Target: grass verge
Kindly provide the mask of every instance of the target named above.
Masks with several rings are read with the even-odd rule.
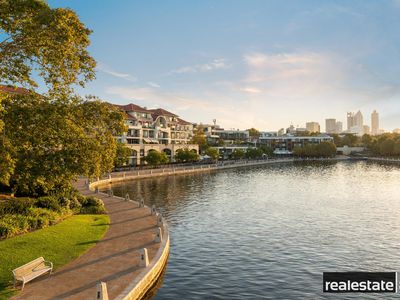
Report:
[[[19,291],[12,288],[12,280],[13,282],[12,270],[38,257],[42,256],[47,260],[53,262],[55,270],[76,258],[95,245],[97,241],[103,237],[108,228],[109,218],[107,215],[75,215],[56,225],[19,236],[0,241],[0,299],[8,299]]]

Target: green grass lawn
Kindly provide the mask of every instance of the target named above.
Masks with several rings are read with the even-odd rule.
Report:
[[[98,240],[100,240],[108,229],[109,219],[108,215],[75,215],[56,225],[2,241],[0,241],[0,299],[6,299],[18,293],[12,287],[13,278],[12,273],[13,269],[26,263],[38,257],[42,256],[47,260],[53,262],[55,270],[81,255],[87,250],[95,245]]]

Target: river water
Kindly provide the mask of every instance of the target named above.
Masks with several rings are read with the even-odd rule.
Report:
[[[340,162],[336,163],[293,163],[234,169],[209,173],[139,180],[113,187],[114,194],[123,196],[128,192],[133,200],[140,193],[148,206],[155,204],[168,222],[171,238],[171,252],[163,284],[154,299],[338,299],[337,294],[322,294],[322,272],[327,271],[400,271],[400,168],[364,162]],[[381,299],[382,295],[361,294],[363,299]],[[340,299],[360,298],[360,294],[342,295]]]

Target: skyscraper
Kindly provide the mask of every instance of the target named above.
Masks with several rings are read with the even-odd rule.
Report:
[[[356,134],[361,136],[362,135],[363,135],[364,128],[362,127],[364,126],[363,121],[363,116],[360,110],[355,114],[349,111],[347,114],[347,131],[350,133]]]
[[[363,123],[363,116],[360,110],[354,115],[354,126],[358,126],[361,130],[362,129],[364,124]]]
[[[318,122],[307,122],[306,125],[306,130],[309,132],[320,132],[320,126]]]
[[[354,113],[350,112],[348,112],[347,115],[347,130],[348,130],[352,129],[350,128],[353,127],[355,122],[354,119]]]
[[[377,135],[379,130],[379,114],[374,110],[371,115],[371,134],[373,135]]]
[[[341,133],[343,130],[343,123],[339,121],[336,122],[335,130],[337,134]]]
[[[325,132],[329,134],[330,133],[336,133],[336,119],[326,119],[325,122]]]

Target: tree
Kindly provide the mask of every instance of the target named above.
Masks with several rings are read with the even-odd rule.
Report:
[[[346,134],[342,139],[342,144],[343,146],[346,145],[350,147],[355,146],[358,140],[357,136],[356,136],[353,134]]]
[[[199,147],[200,153],[201,153],[206,150],[209,146],[208,145],[206,136],[204,132],[204,127],[200,125],[200,126],[197,127],[192,138],[191,143],[199,145]]]
[[[117,167],[121,167],[127,165],[129,162],[129,157],[131,153],[132,150],[125,145],[121,143],[117,143],[116,154],[114,161],[114,166]]]
[[[246,157],[252,159],[254,159],[261,158],[264,153],[263,153],[262,149],[258,148],[248,148],[246,152]]]
[[[232,158],[237,160],[238,159],[242,159],[245,155],[245,151],[244,151],[241,149],[235,149],[232,154]]]
[[[177,152],[175,156],[175,160],[178,162],[193,162],[198,160],[199,158],[198,154],[186,148],[187,149],[181,149],[177,150]]]
[[[164,153],[159,152],[155,150],[150,150],[145,158],[144,158],[146,162],[150,165],[155,166],[155,165],[164,164],[168,163],[168,156]]]
[[[4,103],[7,113],[5,117],[5,125],[3,134],[7,140],[13,142],[13,150],[10,154],[15,162],[15,168],[10,176],[9,185],[13,191],[21,194],[38,195],[47,194],[55,190],[62,191],[71,188],[71,181],[81,174],[93,177],[97,177],[113,168],[117,145],[114,135],[120,134],[125,130],[123,114],[111,105],[97,100],[76,98],[72,103],[49,102],[42,96],[33,93],[28,95],[11,95]]]
[[[218,149],[212,147],[208,147],[210,148],[206,149],[205,154],[208,155],[211,159],[216,160],[219,158],[219,153]]]
[[[374,139],[370,136],[372,135],[366,134],[364,134],[361,139],[362,144],[366,147],[369,147],[371,144],[373,140]]]
[[[249,128],[251,129],[248,129],[249,135],[252,139],[258,139],[260,135],[260,133],[257,129],[253,128]]]
[[[390,156],[394,154],[395,141],[394,140],[389,138],[389,139],[384,140],[380,145],[379,148],[380,154],[386,156]]]
[[[336,146],[331,142],[322,142],[315,146],[316,148],[316,155],[322,157],[334,157],[336,154],[336,150],[337,152]]]
[[[270,147],[266,145],[262,145],[258,148],[260,148],[266,156],[271,157],[274,155],[274,150]]]
[[[46,1],[36,0],[0,0],[0,27],[1,33],[0,50],[0,78],[2,82],[14,85],[19,84],[26,87],[34,88],[38,85],[34,78],[36,74],[45,82],[49,89],[49,95],[68,95],[72,90],[71,85],[76,84],[83,86],[85,82],[94,79],[95,62],[86,49],[90,45],[89,34],[92,32],[83,25],[74,11],[63,8],[50,8]]]
[[[0,0],[0,82],[16,86],[23,86],[29,89],[20,95],[0,93],[0,132],[2,136],[0,143],[0,182],[22,193],[46,193],[53,189],[62,189],[70,184],[71,180],[79,174],[98,175],[112,166],[115,152],[115,141],[111,134],[123,125],[118,119],[122,119],[122,115],[107,120],[108,117],[116,116],[118,112],[103,114],[112,110],[99,103],[95,104],[88,104],[72,94],[74,85],[84,86],[86,82],[94,78],[95,61],[88,52],[90,30],[86,28],[72,10],[61,8],[51,9],[45,1],[37,0]],[[42,97],[32,91],[37,85],[37,78],[45,83],[49,90]],[[85,118],[99,115],[100,119],[92,120]],[[6,108],[4,115],[2,108]]]

